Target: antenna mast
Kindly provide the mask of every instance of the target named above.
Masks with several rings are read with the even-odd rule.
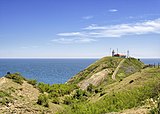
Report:
[[[127,58],[129,58],[129,50],[127,50]]]
[[[112,55],[112,52],[110,47],[110,50],[109,55]]]

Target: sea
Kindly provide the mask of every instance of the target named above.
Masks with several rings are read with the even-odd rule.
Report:
[[[0,59],[0,77],[1,77],[5,76],[7,72],[11,72],[12,73],[18,72],[23,76],[28,79],[35,79],[39,82],[43,82],[45,83],[52,84],[59,83],[57,84],[64,83],[76,74],[84,69],[94,62],[98,60],[99,59]],[[142,59],[140,60],[146,64],[156,64],[160,63],[160,59]]]

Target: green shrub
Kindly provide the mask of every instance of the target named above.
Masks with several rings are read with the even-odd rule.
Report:
[[[0,104],[5,105],[6,105],[11,102],[12,102],[14,101],[10,98],[5,97],[0,99]]]
[[[49,107],[49,105],[48,102],[49,104],[48,97],[48,96],[44,94],[40,94],[38,97],[38,99],[37,104],[47,107]]]
[[[52,97],[60,97],[61,95],[57,92],[50,92],[49,95],[50,100]]]
[[[73,104],[72,97],[70,96],[66,96],[64,99],[63,103],[67,105],[70,105],[72,102]]]
[[[70,94],[74,89],[79,88],[75,85],[71,85],[63,84],[55,84],[51,85],[42,83],[39,83],[37,87],[39,88],[40,92],[43,92],[41,93],[45,92],[49,93],[50,96],[54,97],[58,97]]]
[[[93,84],[89,84],[87,87],[87,91],[90,92],[94,92],[95,86],[94,88]]]
[[[13,74],[8,74],[4,77],[11,79],[15,82],[21,84],[23,84],[23,81],[26,80],[23,76],[22,77],[20,73],[15,73]]]
[[[57,97],[52,97],[51,102],[57,104],[61,103],[60,102],[60,99]]]
[[[91,94],[83,90],[79,89],[78,88],[73,96],[74,100],[77,100],[78,102],[81,101],[81,102],[87,100],[87,97],[91,96],[89,95]]]
[[[42,82],[38,83],[38,86],[37,86],[39,90],[41,93],[48,92],[50,88],[50,85],[49,84],[45,84]]]
[[[0,91],[0,98],[8,96],[9,96],[11,95],[6,92],[1,90]]]
[[[12,102],[11,97],[10,99],[11,95],[10,94],[4,91],[0,90],[0,104],[5,105],[9,103],[10,102]]]
[[[28,83],[34,86],[38,85],[37,84],[37,80],[27,80]]]
[[[103,88],[97,88],[96,90],[95,88],[95,93],[97,93],[102,92]]]
[[[76,91],[73,97],[77,99],[79,99],[83,96],[84,92],[83,90],[80,89],[76,90]]]

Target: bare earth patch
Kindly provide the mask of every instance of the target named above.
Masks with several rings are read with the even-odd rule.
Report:
[[[105,78],[107,75],[108,77],[109,70],[107,69],[105,69],[93,75],[89,78],[82,81],[78,84],[79,87],[84,90],[88,88],[86,87],[90,84],[94,85],[95,86],[99,85]]]

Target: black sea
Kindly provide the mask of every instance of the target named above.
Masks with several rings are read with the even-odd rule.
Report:
[[[4,76],[7,72],[16,73],[14,72],[19,72],[26,78],[32,79],[36,79],[38,82],[42,82],[50,84],[59,83],[64,83],[73,76],[79,72],[87,67],[98,59],[0,59],[0,77]],[[146,64],[156,64],[160,63],[160,59],[142,59],[140,60]]]
[[[59,83],[64,83],[69,79],[80,71],[84,69],[92,63],[96,61],[98,59],[0,59],[0,77],[4,76],[7,72],[9,72],[13,73],[18,72],[26,78],[32,79],[36,79],[38,82],[42,82],[50,84]]]

